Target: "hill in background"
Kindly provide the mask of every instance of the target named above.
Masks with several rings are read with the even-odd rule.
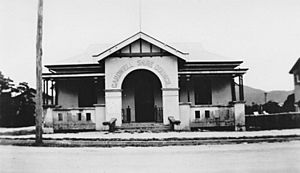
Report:
[[[248,86],[244,86],[244,91],[246,103],[247,105],[251,105],[252,103],[253,102],[258,104],[262,104],[265,103],[265,94],[264,96],[265,91],[263,90],[253,88]],[[293,91],[286,91],[280,90],[277,90],[273,91],[267,92],[267,101],[272,101],[276,102],[282,105],[287,98],[287,96],[293,93]],[[238,91],[237,89],[236,91]]]

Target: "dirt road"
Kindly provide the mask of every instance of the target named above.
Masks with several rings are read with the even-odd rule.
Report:
[[[189,146],[155,147],[98,148],[62,148],[38,147],[0,146],[0,172],[89,172],[111,173],[122,172],[184,172],[188,173],[195,172],[270,172],[300,172],[300,141],[291,141],[293,142],[271,143],[239,144],[229,145],[211,145]]]

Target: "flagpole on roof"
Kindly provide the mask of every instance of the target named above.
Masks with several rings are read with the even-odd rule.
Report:
[[[43,18],[43,0],[39,0],[38,3],[38,17],[37,26],[36,45],[36,106],[35,111],[36,135],[35,142],[38,146],[39,145],[43,143],[42,137],[43,131],[42,127],[43,125],[43,119],[42,94],[42,46]]]
[[[141,1],[143,0],[139,0],[139,29],[140,33],[142,30],[142,17],[141,8],[142,2]]]

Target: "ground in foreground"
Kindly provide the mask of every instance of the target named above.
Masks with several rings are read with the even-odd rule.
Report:
[[[291,141],[293,142],[271,143],[264,143],[229,145],[211,145],[189,146],[155,147],[148,147],[144,148],[140,147],[112,148],[61,148],[37,147],[0,146],[0,172],[104,172],[108,173],[113,172],[190,172],[283,172],[300,172],[300,141]]]

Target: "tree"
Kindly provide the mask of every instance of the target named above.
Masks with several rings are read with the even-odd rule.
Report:
[[[273,101],[270,101],[262,105],[264,111],[268,112],[269,113],[280,113],[282,112],[282,108],[281,107],[278,103]]]
[[[34,125],[35,121],[34,122],[35,104],[34,100],[36,91],[32,88],[29,87],[28,83],[24,82],[22,82],[17,86],[18,94],[17,96],[13,97],[14,104],[15,106],[16,114],[15,114],[17,117],[15,122],[17,126],[25,126]]]
[[[14,81],[9,78],[4,77],[4,76],[0,70],[0,95],[4,93],[11,93],[14,88],[12,87],[15,86],[11,83]]]
[[[13,112],[12,98],[11,95],[13,88],[12,80],[10,78],[6,78],[2,73],[0,70],[0,126],[9,126],[12,118]]]
[[[295,96],[294,94],[290,94],[285,101],[282,107],[285,112],[294,112],[295,110],[295,105],[294,107],[295,101]]]
[[[245,113],[248,115],[253,114],[255,112],[262,113],[262,105],[258,105],[257,103],[252,102],[252,105],[246,105],[245,108]]]
[[[20,83],[16,88],[15,86],[10,78],[6,78],[0,71],[0,126],[7,127],[14,127],[27,126],[34,125],[34,115],[35,111],[34,108],[35,104],[34,100],[35,96],[35,90],[29,87],[28,83],[24,82]]]

